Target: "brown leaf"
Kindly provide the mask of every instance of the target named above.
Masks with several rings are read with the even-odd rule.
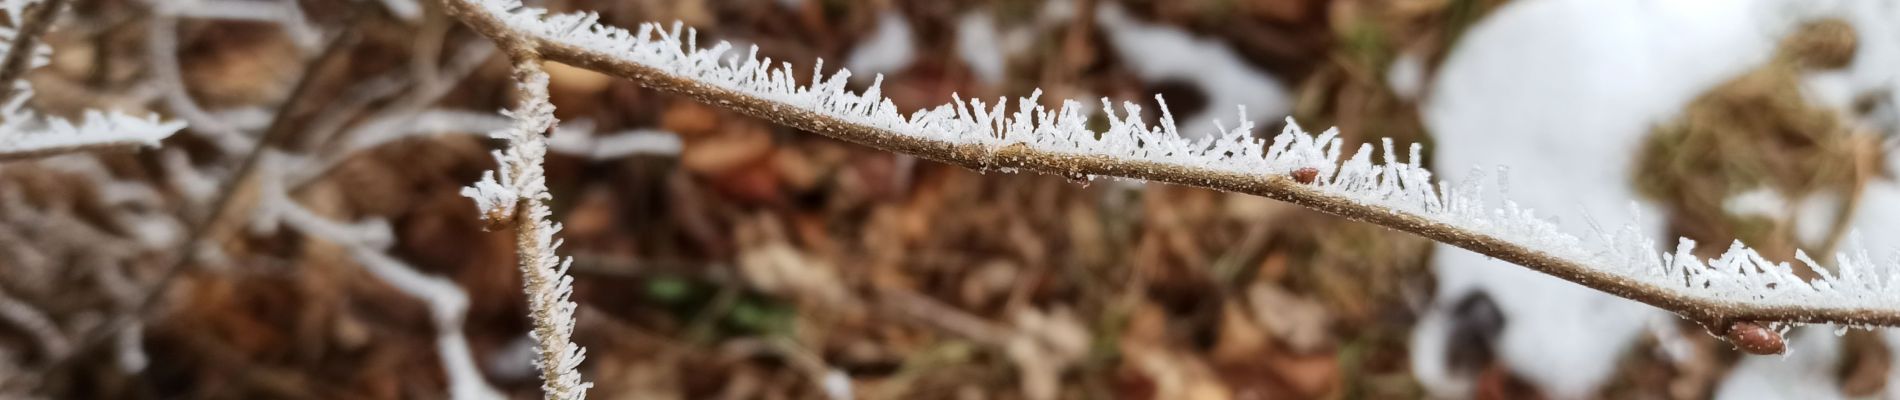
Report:
[[[689,139],[684,143],[679,163],[688,171],[704,175],[720,175],[750,164],[756,163],[766,160],[773,152],[775,145],[769,131],[763,127],[753,124],[726,124],[724,132],[712,136],[702,137],[682,136]]]
[[[1271,337],[1264,329],[1254,322],[1244,307],[1236,301],[1229,299],[1222,308],[1218,339],[1210,356],[1215,362],[1224,364],[1247,363],[1261,359],[1269,355]]]
[[[1288,346],[1295,353],[1307,354],[1317,352],[1332,344],[1333,339],[1330,333],[1333,318],[1324,306],[1317,302],[1291,293],[1273,284],[1256,284],[1248,292],[1248,297],[1256,317],[1266,329]]]

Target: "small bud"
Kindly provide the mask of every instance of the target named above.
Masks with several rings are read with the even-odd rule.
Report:
[[[1310,167],[1303,167],[1292,172],[1291,177],[1297,182],[1303,184],[1311,184],[1316,181],[1319,174],[1319,172],[1316,168]]]
[[[1738,349],[1752,354],[1763,355],[1782,354],[1786,348],[1784,340],[1780,334],[1757,323],[1745,321],[1737,321],[1731,325],[1725,338]]]

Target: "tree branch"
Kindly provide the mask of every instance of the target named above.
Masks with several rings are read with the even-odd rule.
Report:
[[[1704,260],[1694,256],[1694,242],[1684,239],[1673,254],[1655,251],[1652,242],[1633,227],[1616,232],[1597,232],[1604,245],[1593,248],[1514,203],[1486,204],[1479,187],[1458,187],[1430,180],[1430,173],[1420,166],[1415,145],[1409,163],[1399,163],[1388,140],[1383,163],[1372,162],[1369,145],[1341,164],[1339,142],[1330,132],[1315,138],[1292,127],[1269,145],[1251,136],[1249,123],[1218,138],[1193,141],[1179,137],[1163,104],[1162,127],[1150,129],[1134,114],[1122,119],[1109,108],[1110,130],[1101,132],[1086,129],[1087,114],[1074,105],[1047,111],[1026,97],[1015,114],[1005,114],[1002,104],[986,110],[983,102],[962,102],[905,116],[879,95],[876,83],[863,94],[844,92],[845,71],[831,77],[815,76],[807,87],[794,81],[789,63],[780,68],[747,56],[727,57],[724,44],[709,50],[697,49],[693,31],[667,30],[648,24],[637,33],[597,24],[592,14],[554,15],[507,0],[444,0],[453,15],[478,32],[523,52],[638,82],[642,85],[840,140],[982,171],[1031,171],[1080,179],[1106,175],[1256,195],[1418,235],[1507,261],[1591,288],[1665,309],[1703,324],[1719,336],[1738,321],[1900,326],[1900,286],[1891,267],[1873,264],[1861,253],[1838,256],[1840,274],[1809,283],[1795,276],[1787,263],[1772,263],[1738,243],[1721,258]],[[1798,258],[1812,266],[1819,266],[1804,255]]]
[[[484,174],[483,180],[463,190],[463,195],[475,200],[490,226],[512,226],[515,233],[519,267],[533,325],[532,337],[535,341],[535,365],[542,375],[544,399],[582,399],[591,384],[584,381],[576,369],[584,358],[584,349],[570,340],[575,324],[576,304],[570,301],[572,277],[567,274],[573,259],[558,256],[555,250],[560,244],[553,236],[561,227],[549,221],[550,211],[544,202],[551,197],[546,187],[543,165],[548,147],[548,136],[554,132],[556,121],[548,93],[549,76],[541,65],[542,60],[533,43],[521,36],[489,35],[513,62],[514,76],[520,97],[517,107],[505,114],[514,119],[514,126],[495,135],[508,140],[508,148],[495,154],[498,169]],[[457,6],[467,4],[449,1],[450,13],[463,18],[473,17],[479,11]]]

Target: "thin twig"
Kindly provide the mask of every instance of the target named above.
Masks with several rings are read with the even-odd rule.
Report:
[[[563,259],[554,252],[559,243],[552,236],[559,228],[548,221],[550,211],[544,202],[548,196],[542,169],[547,149],[547,135],[553,131],[553,106],[548,101],[548,75],[540,66],[542,60],[529,51],[504,43],[501,47],[514,59],[515,80],[524,94],[512,117],[518,120],[509,137],[509,149],[498,158],[503,174],[513,175],[505,180],[519,186],[511,189],[515,203],[511,208],[513,214],[504,218],[514,227],[518,262],[533,324],[537,366],[543,378],[544,399],[583,399],[590,384],[581,379],[576,369],[582,357],[582,349],[571,341],[576,306],[568,298],[571,292],[571,277],[565,274],[572,259]]]
[[[6,151],[0,151],[0,162],[41,159],[62,154],[83,152],[98,153],[134,152],[143,147],[151,145],[147,141],[138,139],[128,139],[119,141],[73,143],[68,145],[52,146],[29,149],[18,149]]]
[[[559,244],[553,235],[560,227],[548,221],[550,212],[544,201],[549,198],[542,165],[548,148],[548,135],[553,133],[556,122],[548,88],[549,75],[541,66],[543,60],[524,35],[487,35],[512,62],[514,79],[519,95],[517,106],[507,114],[514,119],[514,126],[505,131],[509,147],[497,155],[499,181],[491,174],[462,193],[475,200],[490,225],[512,225],[515,234],[518,263],[533,326],[535,365],[541,374],[545,399],[581,399],[591,385],[582,379],[577,369],[584,356],[584,349],[571,341],[577,306],[570,299],[572,277],[566,273],[573,260],[558,256],[555,251]],[[465,20],[485,13],[466,3],[447,1],[450,14]]]
[[[1015,169],[1064,176],[1114,176],[1263,196],[1350,219],[1408,232],[1509,262],[1591,288],[1661,308],[1712,327],[1727,327],[1734,321],[1748,321],[1900,326],[1900,310],[1858,307],[1826,307],[1806,305],[1768,305],[1700,298],[1648,282],[1598,269],[1577,260],[1562,258],[1496,237],[1437,222],[1417,214],[1360,202],[1345,196],[1329,193],[1280,175],[1248,175],[1209,168],[1106,156],[1049,152],[1021,145],[1001,147],[981,144],[959,144],[903,134],[846,121],[799,107],[708,84],[620,57],[515,30],[497,16],[466,0],[444,0],[452,14],[476,31],[509,47],[531,51],[543,58],[628,79],[655,90],[692,97],[704,103],[852,143],[982,171]]]

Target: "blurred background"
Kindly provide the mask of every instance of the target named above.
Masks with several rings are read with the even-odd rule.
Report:
[[[1898,333],[1795,328],[1789,357],[1748,357],[1675,316],[1426,240],[1256,197],[1163,185],[976,172],[855,146],[713,108],[579,68],[551,65],[553,100],[562,123],[547,165],[562,254],[573,256],[583,371],[596,399],[768,399],[1803,398],[1896,397]],[[86,106],[152,112],[193,125],[155,149],[0,163],[0,392],[9,398],[538,398],[511,231],[488,231],[461,190],[493,166],[487,133],[509,122],[494,112],[513,103],[508,65],[485,40],[452,21],[433,0],[76,0],[50,36],[52,63],[29,74],[36,109],[67,116]],[[799,67],[850,68],[860,88],[883,73],[883,91],[905,110],[1043,90],[1045,100],[1153,102],[1161,93],[1186,132],[1205,133],[1248,117],[1268,136],[1293,120],[1313,132],[1336,126],[1349,142],[1423,142],[1439,175],[1467,181],[1509,177],[1501,191],[1585,236],[1631,228],[1653,236],[1696,238],[1711,257],[1739,238],[1776,260],[1861,248],[1886,259],[1900,242],[1900,187],[1893,182],[1900,62],[1900,2],[1771,0],[863,0],[551,0],[548,9],[597,11],[612,26],[671,20]]]

